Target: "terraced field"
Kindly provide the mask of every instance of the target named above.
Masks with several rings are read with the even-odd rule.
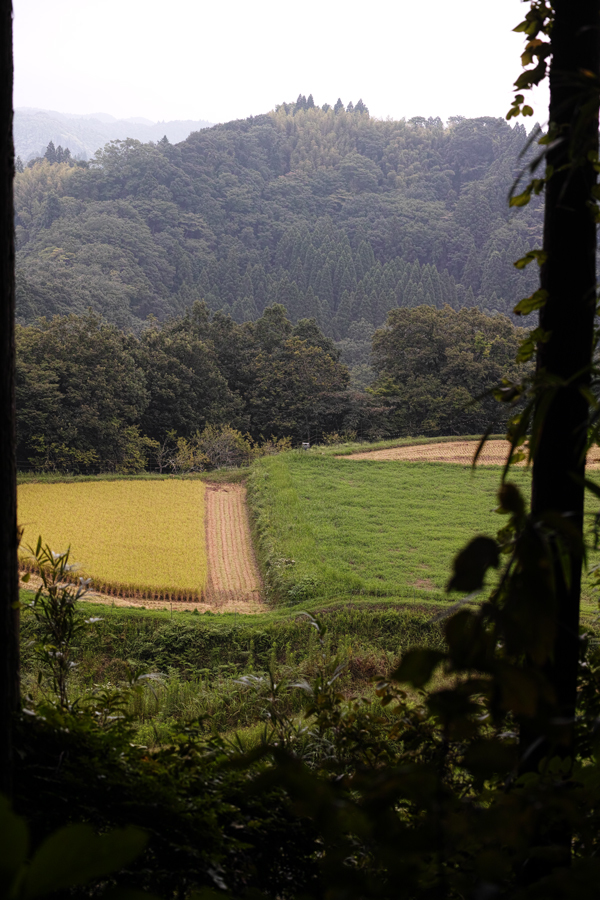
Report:
[[[204,521],[205,485],[199,481],[118,481],[19,485],[18,508],[19,522],[24,528],[21,556],[26,565],[27,545],[35,545],[40,534],[56,553],[71,548],[70,560],[79,566],[77,574],[92,578],[91,588],[102,593],[143,600],[196,601],[202,597],[207,581],[207,560]]]
[[[387,447],[334,458],[336,453],[288,453],[258,461],[249,482],[269,597],[286,605],[321,599],[384,597],[415,601],[442,600],[454,555],[475,532],[494,534],[501,523],[495,514],[498,466],[506,461],[507,441],[488,441],[476,472],[469,468],[477,445],[474,441],[446,441]],[[91,481],[79,483],[25,484],[19,487],[19,521],[25,527],[24,544],[35,544],[40,533],[55,551],[71,546],[71,559],[80,565],[80,574],[91,577],[93,589],[123,603],[163,606],[175,601],[201,610],[262,613],[264,591],[253,548],[244,485],[168,479],[148,481]],[[511,474],[527,494],[530,472],[521,468]],[[591,468],[599,468],[598,452],[588,460]]]
[[[238,484],[206,484],[200,481],[120,481],[21,485],[19,489],[19,520],[25,529],[21,554],[23,567],[28,567],[26,546],[35,544],[40,534],[55,552],[71,547],[71,560],[78,564],[77,576],[90,577],[95,600],[160,607],[176,601],[184,607],[250,613],[262,611],[261,581],[253,550],[244,487]]]
[[[452,463],[471,466],[479,442],[471,441],[453,441],[424,444],[406,445],[370,451],[362,451],[337,457],[348,460],[393,461],[420,462],[424,461]],[[510,448],[509,442],[504,440],[488,440],[484,446],[478,458],[477,465],[505,465]],[[587,464],[588,468],[600,468],[600,447],[594,447],[588,455]],[[524,466],[525,462],[515,464]]]

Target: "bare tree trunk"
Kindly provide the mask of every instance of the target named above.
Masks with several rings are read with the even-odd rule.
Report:
[[[539,347],[537,367],[569,383],[559,389],[544,418],[539,449],[533,463],[532,512],[536,517],[550,510],[565,515],[581,534],[583,529],[585,445],[588,404],[580,389],[588,384],[593,348],[593,327],[596,302],[596,227],[589,200],[597,176],[587,153],[598,151],[598,78],[600,71],[600,0],[554,0],[555,19],[551,35],[552,57],[550,72],[550,122],[558,125],[560,141],[549,151],[548,162],[555,170],[546,187],[544,248],[547,258],[541,273],[541,285],[548,293],[548,299],[540,314],[540,326],[551,333],[549,341]],[[552,660],[546,665],[546,674],[555,692],[560,718],[572,720],[575,710],[579,643],[578,639],[582,553],[575,549],[570,552],[571,584],[565,582],[557,557],[554,562],[557,587],[557,632]],[[534,724],[521,729],[521,754],[537,742],[539,749],[530,756],[529,767],[549,752]],[[561,754],[573,754],[573,729],[566,729]]]
[[[0,789],[10,795],[12,780],[12,732],[11,721],[19,702],[18,657],[18,613],[16,606],[18,599],[15,432],[15,352],[14,319],[15,308],[14,265],[15,261],[13,195],[14,157],[12,130],[13,115],[12,104],[13,80],[12,35],[12,0],[0,0],[0,611]]]

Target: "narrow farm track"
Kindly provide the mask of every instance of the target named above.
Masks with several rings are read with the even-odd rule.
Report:
[[[246,489],[238,484],[210,484],[206,485],[205,503],[208,576],[204,599],[210,606],[227,608],[247,606],[254,608],[261,606],[261,580],[254,554],[246,503]]]
[[[455,441],[397,447],[356,453],[337,457],[338,459],[355,460],[388,461],[433,461],[466,465],[471,465],[478,445],[478,441]],[[478,465],[504,465],[507,459],[510,445],[506,440],[489,440],[485,445],[478,459]],[[588,455],[587,467],[591,469],[600,468],[600,448],[594,446]]]

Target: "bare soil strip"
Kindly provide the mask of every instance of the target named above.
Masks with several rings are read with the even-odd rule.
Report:
[[[205,506],[208,567],[208,581],[204,597],[212,607],[232,609],[234,604],[247,606],[246,612],[258,612],[262,608],[261,595],[262,585],[254,554],[246,504],[246,488],[238,484],[206,484]]]
[[[457,441],[406,446],[355,453],[350,455],[336,457],[340,459],[384,461],[435,461],[467,465],[471,465],[478,445],[477,441]],[[504,465],[508,456],[510,445],[508,441],[502,440],[489,440],[485,445],[478,459],[478,465]],[[600,448],[594,447],[588,455],[587,467],[592,469],[600,468]],[[525,465],[520,463],[516,465]]]

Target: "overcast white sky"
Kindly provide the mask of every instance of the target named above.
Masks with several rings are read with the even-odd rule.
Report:
[[[450,116],[505,115],[512,99],[511,85],[519,72],[523,37],[511,32],[527,11],[529,4],[514,0],[381,0],[351,4],[345,0],[253,0],[14,0],[15,52],[15,107],[32,106],[72,113],[106,112],[118,117],[141,116],[154,120],[199,119],[221,122],[267,112],[277,104],[312,92],[317,104],[363,100],[375,117]],[[545,96],[537,99],[535,119],[546,120]]]

